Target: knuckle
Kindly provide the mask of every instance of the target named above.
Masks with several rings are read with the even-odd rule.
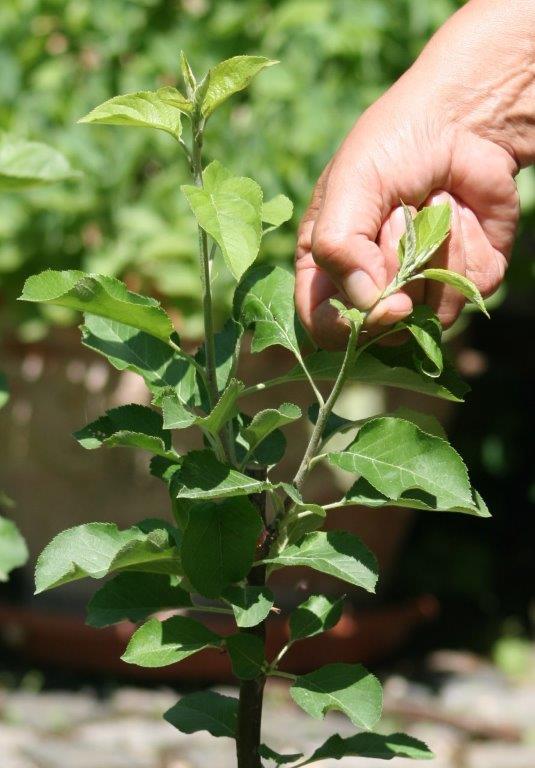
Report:
[[[317,265],[329,271],[341,271],[341,268],[347,257],[348,249],[348,243],[347,239],[344,235],[330,231],[321,230],[314,233],[312,245],[313,258]]]

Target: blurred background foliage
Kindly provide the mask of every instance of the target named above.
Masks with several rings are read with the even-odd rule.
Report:
[[[432,32],[462,3],[453,0],[116,0],[2,0],[0,11],[0,131],[46,142],[61,150],[83,174],[81,180],[0,198],[0,326],[26,341],[41,339],[53,324],[68,324],[76,320],[66,312],[16,303],[25,276],[42,268],[80,268],[124,277],[132,288],[159,295],[173,311],[178,330],[194,339],[201,331],[194,233],[179,186],[187,180],[187,169],[173,140],[158,132],[75,125],[89,109],[115,94],[177,83],[179,50],[184,49],[198,74],[225,57],[243,53],[262,54],[282,62],[257,78],[247,97],[235,97],[209,123],[206,159],[220,158],[235,172],[256,177],[268,195],[284,192],[297,204],[293,221],[266,240],[265,257],[291,261],[296,227],[318,175],[359,113],[372,102],[408,67]],[[506,293],[490,324],[477,318],[464,338],[466,370],[476,391],[453,434],[472,469],[475,483],[485,489],[496,521],[487,527],[469,520],[420,519],[393,589],[403,595],[420,590],[422,571],[426,572],[426,584],[444,599],[465,600],[465,615],[450,614],[466,640],[467,627],[489,617],[492,624],[511,613],[528,623],[534,578],[529,516],[535,497],[528,437],[533,426],[533,346],[517,328],[533,328],[535,172],[526,168],[518,178],[524,211]],[[231,297],[224,273],[219,274],[217,296],[221,310]]]

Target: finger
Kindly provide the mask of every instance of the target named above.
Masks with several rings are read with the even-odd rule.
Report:
[[[472,210],[464,204],[459,204],[460,221],[465,251],[466,269],[466,276],[476,285],[483,297],[487,297],[493,294],[502,282],[508,264],[506,256],[499,250],[494,248],[478,219]]]

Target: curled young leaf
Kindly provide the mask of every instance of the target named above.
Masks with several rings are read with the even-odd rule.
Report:
[[[312,595],[292,612],[290,619],[290,638],[292,642],[322,633],[334,627],[340,620],[343,608],[343,598],[333,600],[323,595]]]

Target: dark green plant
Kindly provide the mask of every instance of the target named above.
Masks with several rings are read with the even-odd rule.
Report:
[[[138,447],[153,454],[149,470],[169,488],[173,522],[149,518],[124,531],[109,523],[90,523],[61,532],[39,556],[36,575],[37,593],[83,577],[111,577],[88,604],[88,623],[99,628],[126,619],[141,623],[122,657],[126,662],[152,668],[174,664],[208,647],[226,651],[240,685],[239,700],[208,691],[185,696],[165,716],[186,734],[200,730],[236,739],[238,768],[258,768],[266,761],[303,766],[323,759],[357,755],[388,759],[397,755],[424,759],[432,755],[424,744],[400,733],[389,736],[371,732],[381,716],[382,696],[380,682],[361,665],[334,663],[300,677],[279,668],[290,646],[332,628],[341,617],[342,601],[313,594],[290,615],[290,639],[273,660],[265,656],[265,632],[275,601],[267,583],[273,570],[305,565],[373,593],[379,574],[374,556],[357,537],[345,531],[322,531],[329,509],[348,505],[397,506],[489,516],[484,502],[471,485],[465,465],[434,418],[406,411],[353,422],[336,415],[333,407],[348,380],[384,384],[458,402],[467,390],[442,352],[440,323],[427,307],[418,307],[407,319],[372,339],[365,328],[366,314],[333,301],[347,324],[348,340],[344,353],[316,350],[300,326],[294,310],[292,273],[279,266],[255,265],[263,237],[291,216],[292,204],[282,194],[264,203],[261,186],[249,178],[235,176],[217,160],[203,167],[202,153],[207,123],[215,109],[272,62],[262,57],[240,56],[220,63],[198,82],[183,55],[182,66],[185,94],[172,87],[115,97],[95,109],[80,122],[152,127],[170,134],[186,156],[193,183],[182,188],[197,222],[205,341],[194,356],[185,352],[168,316],[155,300],[131,292],[115,278],[76,271],[47,271],[27,279],[21,299],[83,311],[82,343],[107,357],[113,366],[140,374],[151,392],[154,408],[129,404],[109,411],[74,435],[83,447],[120,446]],[[261,741],[262,696],[266,680],[273,675],[290,680],[292,700],[312,717],[322,718],[329,709],[341,710],[361,732],[350,738],[332,737],[307,760],[301,755],[278,755]],[[478,290],[462,276],[425,266],[449,234],[450,209],[445,205],[422,209],[413,220],[406,208],[406,232],[399,245],[400,269],[384,296],[413,280],[434,279],[453,285],[486,312]],[[243,411],[250,394],[295,381],[308,382],[314,400],[308,412],[313,431],[294,478],[274,483],[271,473],[285,452],[284,426],[303,417],[298,406],[275,399],[273,407],[251,415]],[[236,377],[242,339],[249,332],[253,354],[277,344],[293,353],[297,365],[273,380],[246,384]],[[346,471],[356,479],[344,496],[323,507],[306,497],[305,480],[321,460]],[[232,315],[222,329],[214,329],[211,294],[214,258],[218,252],[236,281]],[[236,633],[220,637],[190,613],[221,612],[235,619]],[[197,429],[203,446],[180,457],[173,446],[173,430]],[[357,427],[357,434],[342,451],[328,450],[331,437]],[[380,338],[405,330],[409,340],[393,349],[379,346]],[[149,616],[168,607],[179,612],[164,621]],[[184,118],[191,129],[190,141],[181,134]],[[331,381],[327,398],[318,385]]]

